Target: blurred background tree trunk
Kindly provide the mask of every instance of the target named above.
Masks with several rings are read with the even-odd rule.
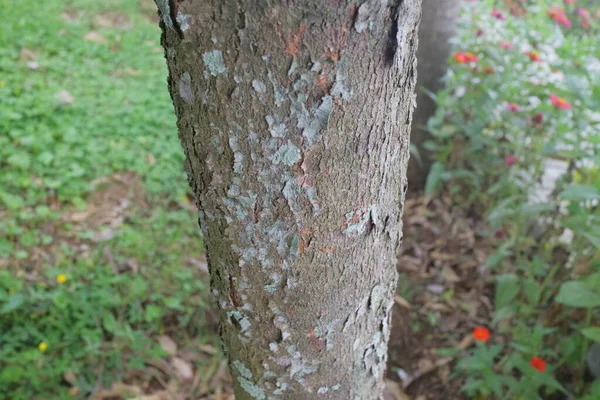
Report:
[[[416,70],[417,29],[420,18],[420,0],[344,2],[325,0],[289,1],[287,6],[269,0],[157,0],[163,33],[162,41],[169,70],[169,88],[178,120],[179,136],[186,154],[188,178],[196,198],[211,277],[211,286],[219,304],[221,338],[229,358],[237,400],[252,399],[377,399],[383,389],[390,325],[390,313],[397,282],[396,262],[400,243]]]
[[[422,22],[419,29],[418,70],[417,95],[417,107],[414,114],[411,132],[411,144],[418,150],[420,157],[411,156],[408,172],[409,189],[413,191],[423,189],[431,162],[428,152],[421,146],[428,137],[428,133],[425,128],[427,121],[435,112],[435,103],[431,97],[424,93],[423,89],[435,93],[441,88],[442,84],[441,80],[445,75],[447,67],[447,60],[450,54],[451,48],[449,41],[454,35],[460,7],[461,0],[422,0]]]

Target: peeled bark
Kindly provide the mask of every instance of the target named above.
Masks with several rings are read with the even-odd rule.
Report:
[[[210,271],[212,291],[219,304],[220,332],[233,375],[237,399],[378,399],[383,388],[392,299],[397,284],[396,256],[401,240],[401,217],[404,198],[416,70],[417,27],[420,17],[420,0],[388,1],[292,0],[281,2],[269,0],[158,0],[169,76],[168,82],[177,117],[189,181],[196,198]]]
[[[417,107],[414,114],[412,127],[411,142],[418,150],[422,163],[415,157],[411,158],[408,171],[408,181],[412,190],[423,189],[431,164],[430,154],[421,145],[430,137],[425,128],[428,120],[434,113],[436,106],[434,101],[423,89],[433,93],[438,92],[442,85],[441,81],[447,71],[447,62],[451,49],[450,39],[454,36],[461,2],[460,0],[423,0],[422,22],[419,29],[419,47],[417,55],[419,61],[418,70],[417,95]]]

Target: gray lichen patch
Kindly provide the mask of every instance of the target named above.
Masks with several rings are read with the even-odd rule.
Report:
[[[359,235],[365,232],[367,227],[368,222],[373,218],[373,215],[376,215],[376,208],[373,204],[368,210],[364,211],[359,210],[345,214],[345,220],[347,227],[341,232],[345,235]]]
[[[233,363],[233,365],[244,378],[251,379],[253,378],[252,372],[240,361],[236,359]]]
[[[171,19],[171,13],[169,4],[169,0],[156,0],[156,3],[159,9],[160,13],[160,15],[165,26],[170,29],[174,29],[174,27],[173,23]]]
[[[221,50],[214,50],[212,51],[208,51],[203,54],[203,59],[206,69],[210,75],[214,76],[218,76],[218,75],[227,73],[227,69],[224,62]]]
[[[261,93],[265,93],[266,91],[266,85],[261,81],[257,80],[253,80],[252,83],[253,88],[256,92]]]
[[[268,284],[264,286],[264,290],[268,293],[272,295],[276,292],[277,288],[277,285],[275,284]]]
[[[323,340],[325,343],[326,349],[329,350],[333,349],[334,345],[333,342],[334,330],[334,326],[341,321],[337,319],[332,322],[328,324],[322,324],[316,327],[314,330],[316,337]]]
[[[353,95],[353,91],[347,87],[348,73],[349,65],[348,60],[344,57],[342,57],[338,64],[336,72],[336,77],[335,82],[331,90],[331,96],[338,97],[346,101],[351,99]]]
[[[361,33],[368,29],[372,30],[376,19],[381,9],[381,5],[384,4],[379,0],[368,0],[361,5],[358,10],[356,20],[354,26],[356,32]]]
[[[192,88],[191,81],[191,77],[188,72],[184,72],[180,78],[178,85],[179,93],[181,97],[186,103],[190,104],[195,101],[195,96]]]
[[[190,15],[182,14],[179,10],[176,16],[176,20],[182,32],[184,32],[188,30],[190,26],[189,25],[188,20],[192,18],[191,17]]]
[[[289,140],[286,144],[282,145],[277,151],[271,158],[272,162],[275,164],[284,164],[288,166],[291,166],[298,162],[301,158],[301,153],[300,149],[293,144]]]
[[[384,285],[378,285],[374,286],[371,292],[370,298],[369,302],[371,311],[377,311],[387,299],[387,290]]]
[[[329,118],[333,108],[333,100],[331,96],[327,95],[322,98],[321,104],[314,112],[314,117],[310,117],[305,108],[302,113],[303,106],[300,107],[301,112],[298,116],[298,126],[304,128],[302,134],[306,138],[308,146],[310,146],[317,141],[319,132],[327,128]]]
[[[227,314],[229,318],[235,318],[235,320],[239,323],[242,332],[247,331],[250,327],[251,325],[249,320],[240,313],[242,312],[236,311],[228,311]]]
[[[265,118],[267,122],[269,127],[269,131],[273,137],[280,138],[281,138],[285,137],[287,128],[285,123],[277,123],[278,120],[279,119],[271,115],[267,115]]]
[[[271,71],[269,69],[268,74],[268,78],[272,85],[274,93],[275,99],[275,103],[277,107],[281,107],[282,103],[286,100],[286,95],[287,93],[285,89],[279,86],[277,80]]]
[[[248,379],[239,376],[238,381],[240,385],[253,399],[260,400],[266,400],[265,391],[256,384]]]

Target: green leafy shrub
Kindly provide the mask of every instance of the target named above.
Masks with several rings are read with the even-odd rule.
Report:
[[[471,2],[465,5],[445,89],[435,96],[438,108],[427,127],[433,138],[424,145],[436,155],[426,186],[427,196],[445,188],[458,203],[485,216],[491,240],[497,241],[497,251],[489,257],[485,265],[495,277],[495,309],[491,321],[493,344],[479,346],[473,353],[466,352],[455,372],[466,377],[465,392],[475,398],[542,399],[557,393],[594,399],[600,392],[598,383],[589,381],[590,343],[600,341],[600,212],[600,73],[600,56],[597,5],[590,2],[590,10],[581,11],[574,5],[540,0],[525,2],[510,1],[512,13],[493,1]],[[543,371],[537,370],[532,360],[543,361]]]

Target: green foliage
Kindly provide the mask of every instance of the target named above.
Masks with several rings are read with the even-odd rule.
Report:
[[[586,381],[586,357],[591,343],[600,340],[600,209],[597,204],[600,199],[600,73],[599,25],[597,3],[564,4],[560,1],[511,1],[513,16],[503,2],[483,1],[465,4],[445,89],[435,96],[438,109],[427,125],[433,138],[425,146],[435,154],[435,163],[427,182],[427,195],[446,189],[464,209],[485,210],[490,239],[496,243],[496,250],[484,264],[495,277],[492,341],[502,335],[504,344],[481,345],[473,353],[465,352],[455,372],[466,377],[465,392],[475,398],[543,399],[557,392],[567,392],[570,397],[594,398],[599,386]],[[535,357],[542,358],[548,369],[536,370],[532,364]],[[586,13],[577,7],[590,7]]]
[[[96,387],[120,380],[127,371],[142,368],[147,361],[166,356],[157,345],[156,336],[167,332],[182,346],[215,340],[204,328],[205,272],[188,262],[190,257],[201,253],[201,243],[194,213],[184,197],[188,187],[182,169],[183,153],[176,135],[175,120],[165,81],[166,68],[159,40],[161,34],[154,20],[156,13],[152,2],[110,1],[0,1],[0,39],[0,249],[0,399],[17,400],[87,398]],[[92,214],[102,199],[90,204],[93,193],[101,189],[103,180],[123,171],[132,172],[142,181],[143,201],[130,201],[123,222],[99,242],[93,229],[84,229],[66,216]],[[65,382],[66,373],[75,377],[75,382]],[[61,233],[73,233],[67,240]]]

